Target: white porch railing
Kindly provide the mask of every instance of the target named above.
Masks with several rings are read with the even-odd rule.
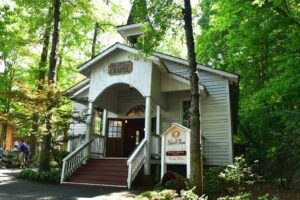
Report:
[[[160,136],[154,133],[152,133],[151,138],[151,157],[155,159],[159,159],[161,155],[161,145],[160,147],[161,140]]]
[[[129,158],[127,162],[128,168],[128,175],[127,184],[129,190],[131,188],[131,184],[134,179],[145,162],[146,148],[146,139],[144,138],[138,146],[133,153]]]
[[[105,150],[106,138],[104,136],[98,135],[93,135],[94,141],[92,142],[91,149],[91,157],[94,158],[101,158],[105,157]]]
[[[68,151],[72,152],[77,149],[77,148],[83,144],[84,144],[85,140],[85,135],[79,135],[74,138],[70,138],[69,141],[70,145],[69,143],[70,146],[68,150]]]
[[[89,158],[89,150],[91,147],[91,145],[94,140],[95,139],[91,139],[90,141],[83,144],[78,148],[74,151],[70,153],[67,157],[63,159],[63,164],[61,176],[61,183],[65,180],[76,170]]]

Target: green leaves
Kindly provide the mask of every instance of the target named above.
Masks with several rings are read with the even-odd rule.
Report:
[[[261,169],[264,173],[269,171],[273,178],[275,173],[285,169],[292,171],[291,167],[299,164],[294,160],[291,152],[297,152],[299,148],[292,144],[286,157],[282,157],[281,163],[291,159],[296,162],[285,165],[277,165],[279,155],[287,150],[288,143],[286,138],[290,138],[294,133],[300,130],[299,124],[294,122],[299,121],[300,89],[300,70],[299,66],[300,60],[300,39],[298,35],[300,28],[298,24],[300,17],[295,15],[300,6],[293,1],[272,0],[268,1],[261,0],[257,1],[225,0],[215,1],[203,1],[201,5],[204,14],[200,22],[202,33],[197,39],[197,57],[199,62],[229,71],[238,73],[240,77],[240,97],[239,130],[240,137],[246,139],[246,143],[249,147],[247,152],[249,159],[260,159],[262,164]]]

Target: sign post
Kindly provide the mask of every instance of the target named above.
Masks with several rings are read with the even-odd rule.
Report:
[[[166,171],[166,168],[167,164],[173,164],[186,165],[186,172],[187,178],[190,178],[190,129],[187,128],[179,124],[175,123],[174,123],[160,136],[162,137],[161,164],[161,177],[163,176]]]

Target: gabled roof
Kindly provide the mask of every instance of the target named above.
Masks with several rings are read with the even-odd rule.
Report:
[[[171,123],[173,124],[169,127],[162,133],[161,134],[160,136],[162,136],[166,134],[175,129],[178,129],[187,133],[190,133],[190,129],[180,124],[176,123]]]
[[[88,73],[88,69],[95,63],[101,60],[113,52],[120,49],[134,54],[138,54],[140,52],[136,49],[123,44],[117,42],[113,45],[109,47],[97,55],[93,58],[87,61],[81,65],[79,66],[78,71],[84,75],[87,75]],[[158,63],[159,62],[159,58],[155,56],[151,56],[153,57],[148,58]]]
[[[78,69],[81,74],[87,75],[89,71],[89,68],[95,63],[103,59],[107,56],[113,52],[117,50],[122,50],[127,51],[134,54],[138,54],[139,52],[140,51],[134,48],[117,42],[113,45],[109,47],[94,57],[93,59],[89,60],[81,65],[80,65]],[[166,60],[174,62],[182,65],[187,67],[190,65],[189,64],[188,60],[165,54],[156,52],[155,54],[148,59],[155,61],[154,62],[158,63],[162,60]],[[231,73],[217,69],[210,67],[198,64],[197,67],[200,70],[212,73],[229,79],[235,82],[238,82],[239,77],[237,74]]]

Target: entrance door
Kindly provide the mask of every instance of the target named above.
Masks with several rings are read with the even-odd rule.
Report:
[[[107,132],[106,149],[106,156],[109,157],[124,157],[123,148],[123,125],[124,121],[123,120],[115,119],[108,119],[108,128]]]
[[[130,119],[124,120],[124,133],[125,137],[124,144],[124,156],[127,157],[131,154],[144,137],[144,118],[140,118],[142,119]]]

